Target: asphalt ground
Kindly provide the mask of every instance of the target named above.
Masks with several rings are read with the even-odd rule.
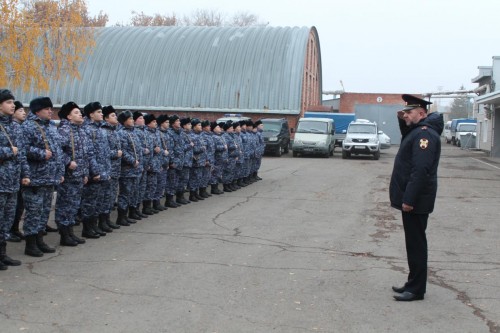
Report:
[[[56,253],[34,258],[23,255],[24,244],[8,243],[10,257],[22,260],[24,264],[0,272],[0,332],[393,332],[500,332],[500,227],[498,210],[500,194],[500,160],[488,158],[481,152],[465,150],[443,143],[436,208],[429,220],[428,230],[429,252],[429,282],[424,301],[404,303],[394,301],[391,286],[401,284],[406,280],[407,267],[400,213],[389,206],[388,187],[397,146],[383,152],[379,161],[364,157],[342,160],[338,148],[332,158],[311,157],[293,158],[290,153],[281,157],[264,157],[260,174],[263,180],[242,189],[160,213],[140,222],[74,248],[57,246]],[[58,235],[50,233],[46,239],[50,245],[58,245]]]

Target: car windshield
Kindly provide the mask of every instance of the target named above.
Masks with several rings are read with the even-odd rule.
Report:
[[[460,132],[475,132],[476,130],[476,124],[464,124],[460,125]]]
[[[297,133],[318,133],[323,134],[327,133],[327,123],[325,122],[309,121],[300,121],[297,129]]]
[[[357,133],[370,134],[374,134],[376,133],[376,129],[375,126],[371,125],[357,124],[351,124],[349,127],[348,132],[351,133]]]
[[[263,122],[264,126],[263,130],[266,132],[280,132],[281,126],[281,124],[280,123],[270,122]]]

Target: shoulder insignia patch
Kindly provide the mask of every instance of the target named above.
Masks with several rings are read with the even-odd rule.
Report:
[[[427,148],[429,143],[428,139],[423,138],[421,139],[420,140],[419,145],[421,149],[425,149]]]

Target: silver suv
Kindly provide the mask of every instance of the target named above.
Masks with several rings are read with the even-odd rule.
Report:
[[[358,120],[351,122],[348,127],[346,137],[342,144],[342,159],[350,158],[351,154],[357,155],[361,154],[366,155],[372,155],[376,161],[380,158],[380,144],[378,136],[378,128],[376,123],[363,119],[358,119]]]

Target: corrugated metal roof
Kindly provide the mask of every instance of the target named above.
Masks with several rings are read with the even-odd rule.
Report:
[[[135,27],[112,27],[96,29],[97,37],[95,51],[81,63],[81,80],[70,80],[50,83],[50,90],[46,93],[57,106],[71,100],[81,105],[97,100],[104,104],[111,104],[118,108],[172,109],[198,111],[214,111],[232,109],[242,112],[270,110],[285,113],[296,113],[300,112],[302,83],[307,44],[311,28],[302,27]],[[35,95],[18,90],[15,97],[27,103]]]

